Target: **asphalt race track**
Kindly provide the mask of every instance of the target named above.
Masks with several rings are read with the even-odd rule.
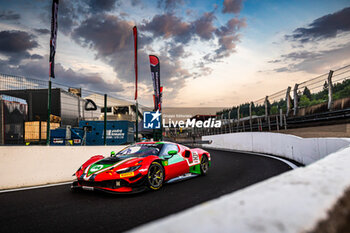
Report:
[[[151,221],[180,211],[258,182],[291,169],[287,164],[274,159],[255,155],[209,150],[212,156],[212,165],[207,176],[203,177],[196,177],[185,181],[164,185],[161,190],[154,192],[148,192],[132,195],[115,195],[86,191],[74,193],[70,192],[70,185],[65,185],[4,193],[0,193],[0,232],[80,232],[121,232]]]

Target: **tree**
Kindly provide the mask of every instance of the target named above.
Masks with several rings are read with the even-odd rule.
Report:
[[[306,107],[310,105],[310,100],[306,95],[302,95],[300,98],[299,106],[302,107]]]
[[[306,87],[305,87],[303,92],[303,96],[304,94],[310,101],[312,99],[312,95],[310,90]]]
[[[328,84],[326,80],[323,86],[323,90],[328,90]]]

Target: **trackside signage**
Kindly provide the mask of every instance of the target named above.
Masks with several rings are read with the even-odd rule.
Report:
[[[161,124],[162,123],[164,129],[165,128],[170,128],[174,127],[174,128],[178,127],[183,128],[219,128],[221,127],[221,121],[219,120],[215,120],[214,118],[210,118],[206,120],[189,119],[183,120],[176,120],[168,119],[167,122],[164,118],[162,122],[161,122],[161,117],[161,113],[157,110],[156,112],[144,112],[143,116],[144,120],[144,128],[147,129],[159,129],[161,128]]]

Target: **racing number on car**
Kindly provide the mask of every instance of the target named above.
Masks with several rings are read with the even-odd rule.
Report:
[[[200,163],[199,157],[197,152],[192,152],[193,163],[195,164]]]

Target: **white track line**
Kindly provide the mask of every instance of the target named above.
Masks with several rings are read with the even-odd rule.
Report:
[[[282,158],[276,156],[264,154],[255,152],[243,151],[231,149],[221,148],[215,148],[205,147],[202,149],[207,149],[220,150],[224,151],[235,152],[249,154],[262,156],[272,158],[280,161],[283,162],[289,166],[293,169],[295,169],[299,167],[293,163],[292,162]]]
[[[298,166],[291,162],[282,158],[270,155],[263,154],[254,152],[243,152],[249,154],[250,154],[263,156],[276,159],[277,160],[281,161],[285,163],[291,167],[293,169],[299,168],[298,167]]]
[[[28,190],[42,188],[50,187],[55,186],[70,184],[73,182],[71,181],[67,182],[65,182],[53,184],[42,185],[29,187],[19,188],[12,189],[0,190],[0,193],[4,193],[18,191]]]

